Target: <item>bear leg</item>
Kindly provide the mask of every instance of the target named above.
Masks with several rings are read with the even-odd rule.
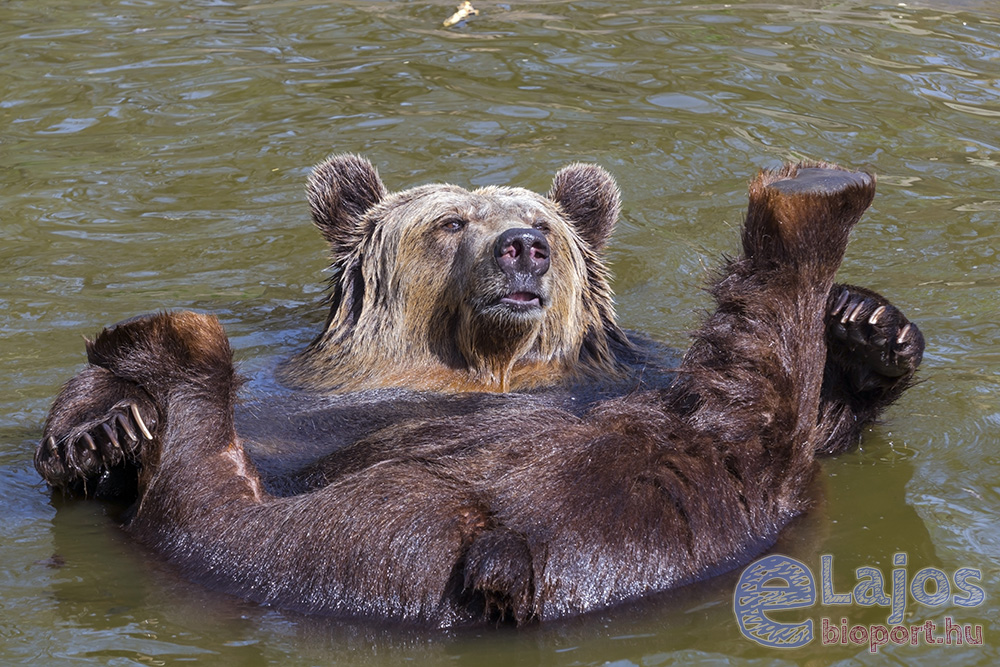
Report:
[[[672,405],[699,436],[721,448],[737,479],[751,479],[781,500],[775,505],[793,513],[807,502],[806,486],[801,481],[812,475],[814,454],[826,436],[819,425],[821,396],[827,353],[825,320],[828,298],[851,231],[874,196],[874,178],[867,174],[847,171],[832,165],[806,163],[760,173],[750,186],[749,204],[742,234],[743,255],[727,263],[711,291],[719,306],[696,332],[669,394]]]

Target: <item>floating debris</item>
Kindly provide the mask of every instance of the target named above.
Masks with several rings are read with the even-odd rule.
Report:
[[[458,23],[467,19],[468,17],[479,14],[479,10],[475,9],[470,1],[466,0],[457,8],[456,12],[443,22],[443,27],[450,27]]]

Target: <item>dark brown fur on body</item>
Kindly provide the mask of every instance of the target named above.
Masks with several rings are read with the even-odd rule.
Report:
[[[280,498],[269,493],[234,428],[233,411],[238,383],[224,331],[214,318],[190,313],[160,314],[107,328],[88,348],[90,378],[71,381],[57,400],[35,459],[39,472],[57,489],[80,476],[98,478],[120,462],[102,467],[99,455],[82,464],[75,453],[87,448],[78,424],[85,423],[101,448],[99,414],[126,399],[142,403],[139,417],[154,437],[139,436],[130,460],[140,471],[135,515],[126,529],[198,581],[252,600],[307,612],[448,626],[504,618],[522,622],[585,612],[694,581],[745,563],[771,544],[787,521],[807,509],[816,451],[835,453],[852,445],[862,425],[887,406],[910,383],[924,345],[915,326],[880,296],[860,288],[832,285],[851,229],[874,195],[874,178],[820,164],[762,173],[752,185],[741,256],[727,263],[711,291],[718,308],[696,332],[671,386],[595,402],[583,415],[561,409],[547,397],[476,398],[447,418],[417,415],[376,429],[317,463],[318,490]]]

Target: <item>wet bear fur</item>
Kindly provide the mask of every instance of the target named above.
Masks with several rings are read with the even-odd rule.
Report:
[[[281,379],[289,386],[327,392],[341,392],[390,387],[449,392],[529,390],[553,386],[612,381],[621,377],[636,354],[625,333],[617,326],[607,271],[601,255],[619,214],[620,194],[610,174],[593,165],[571,165],[556,174],[547,197],[514,187],[486,187],[471,192],[453,185],[431,184],[389,195],[373,166],[361,157],[337,156],[317,166],[309,179],[308,196],[313,220],[329,244],[332,270],[330,310],[325,329],[314,342],[280,369]]]
[[[63,388],[50,413],[35,458],[36,467],[53,488],[89,496],[112,475],[132,477],[135,503],[124,529],[196,581],[257,602],[317,614],[390,620],[443,627],[482,622],[547,620],[597,609],[692,582],[744,564],[772,544],[782,527],[809,507],[816,453],[837,453],[853,446],[861,430],[910,385],[924,349],[920,331],[874,291],[832,283],[851,229],[874,197],[874,177],[819,163],[762,172],[752,183],[740,255],[724,264],[711,290],[717,308],[692,335],[692,342],[670,385],[595,402],[584,412],[569,411],[547,395],[465,393],[410,395],[410,406],[390,417],[361,400],[354,405],[358,422],[369,416],[376,426],[314,463],[312,490],[280,496],[270,492],[233,421],[240,383],[225,333],[216,318],[185,311],[136,318],[104,330],[87,347],[89,366]],[[439,399],[452,408],[435,417]]]

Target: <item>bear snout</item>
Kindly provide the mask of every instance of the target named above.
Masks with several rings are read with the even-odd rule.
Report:
[[[515,228],[504,231],[497,239],[494,246],[494,258],[503,273],[511,277],[520,276],[540,277],[548,271],[550,264],[550,248],[544,234],[536,229],[528,228]]]

